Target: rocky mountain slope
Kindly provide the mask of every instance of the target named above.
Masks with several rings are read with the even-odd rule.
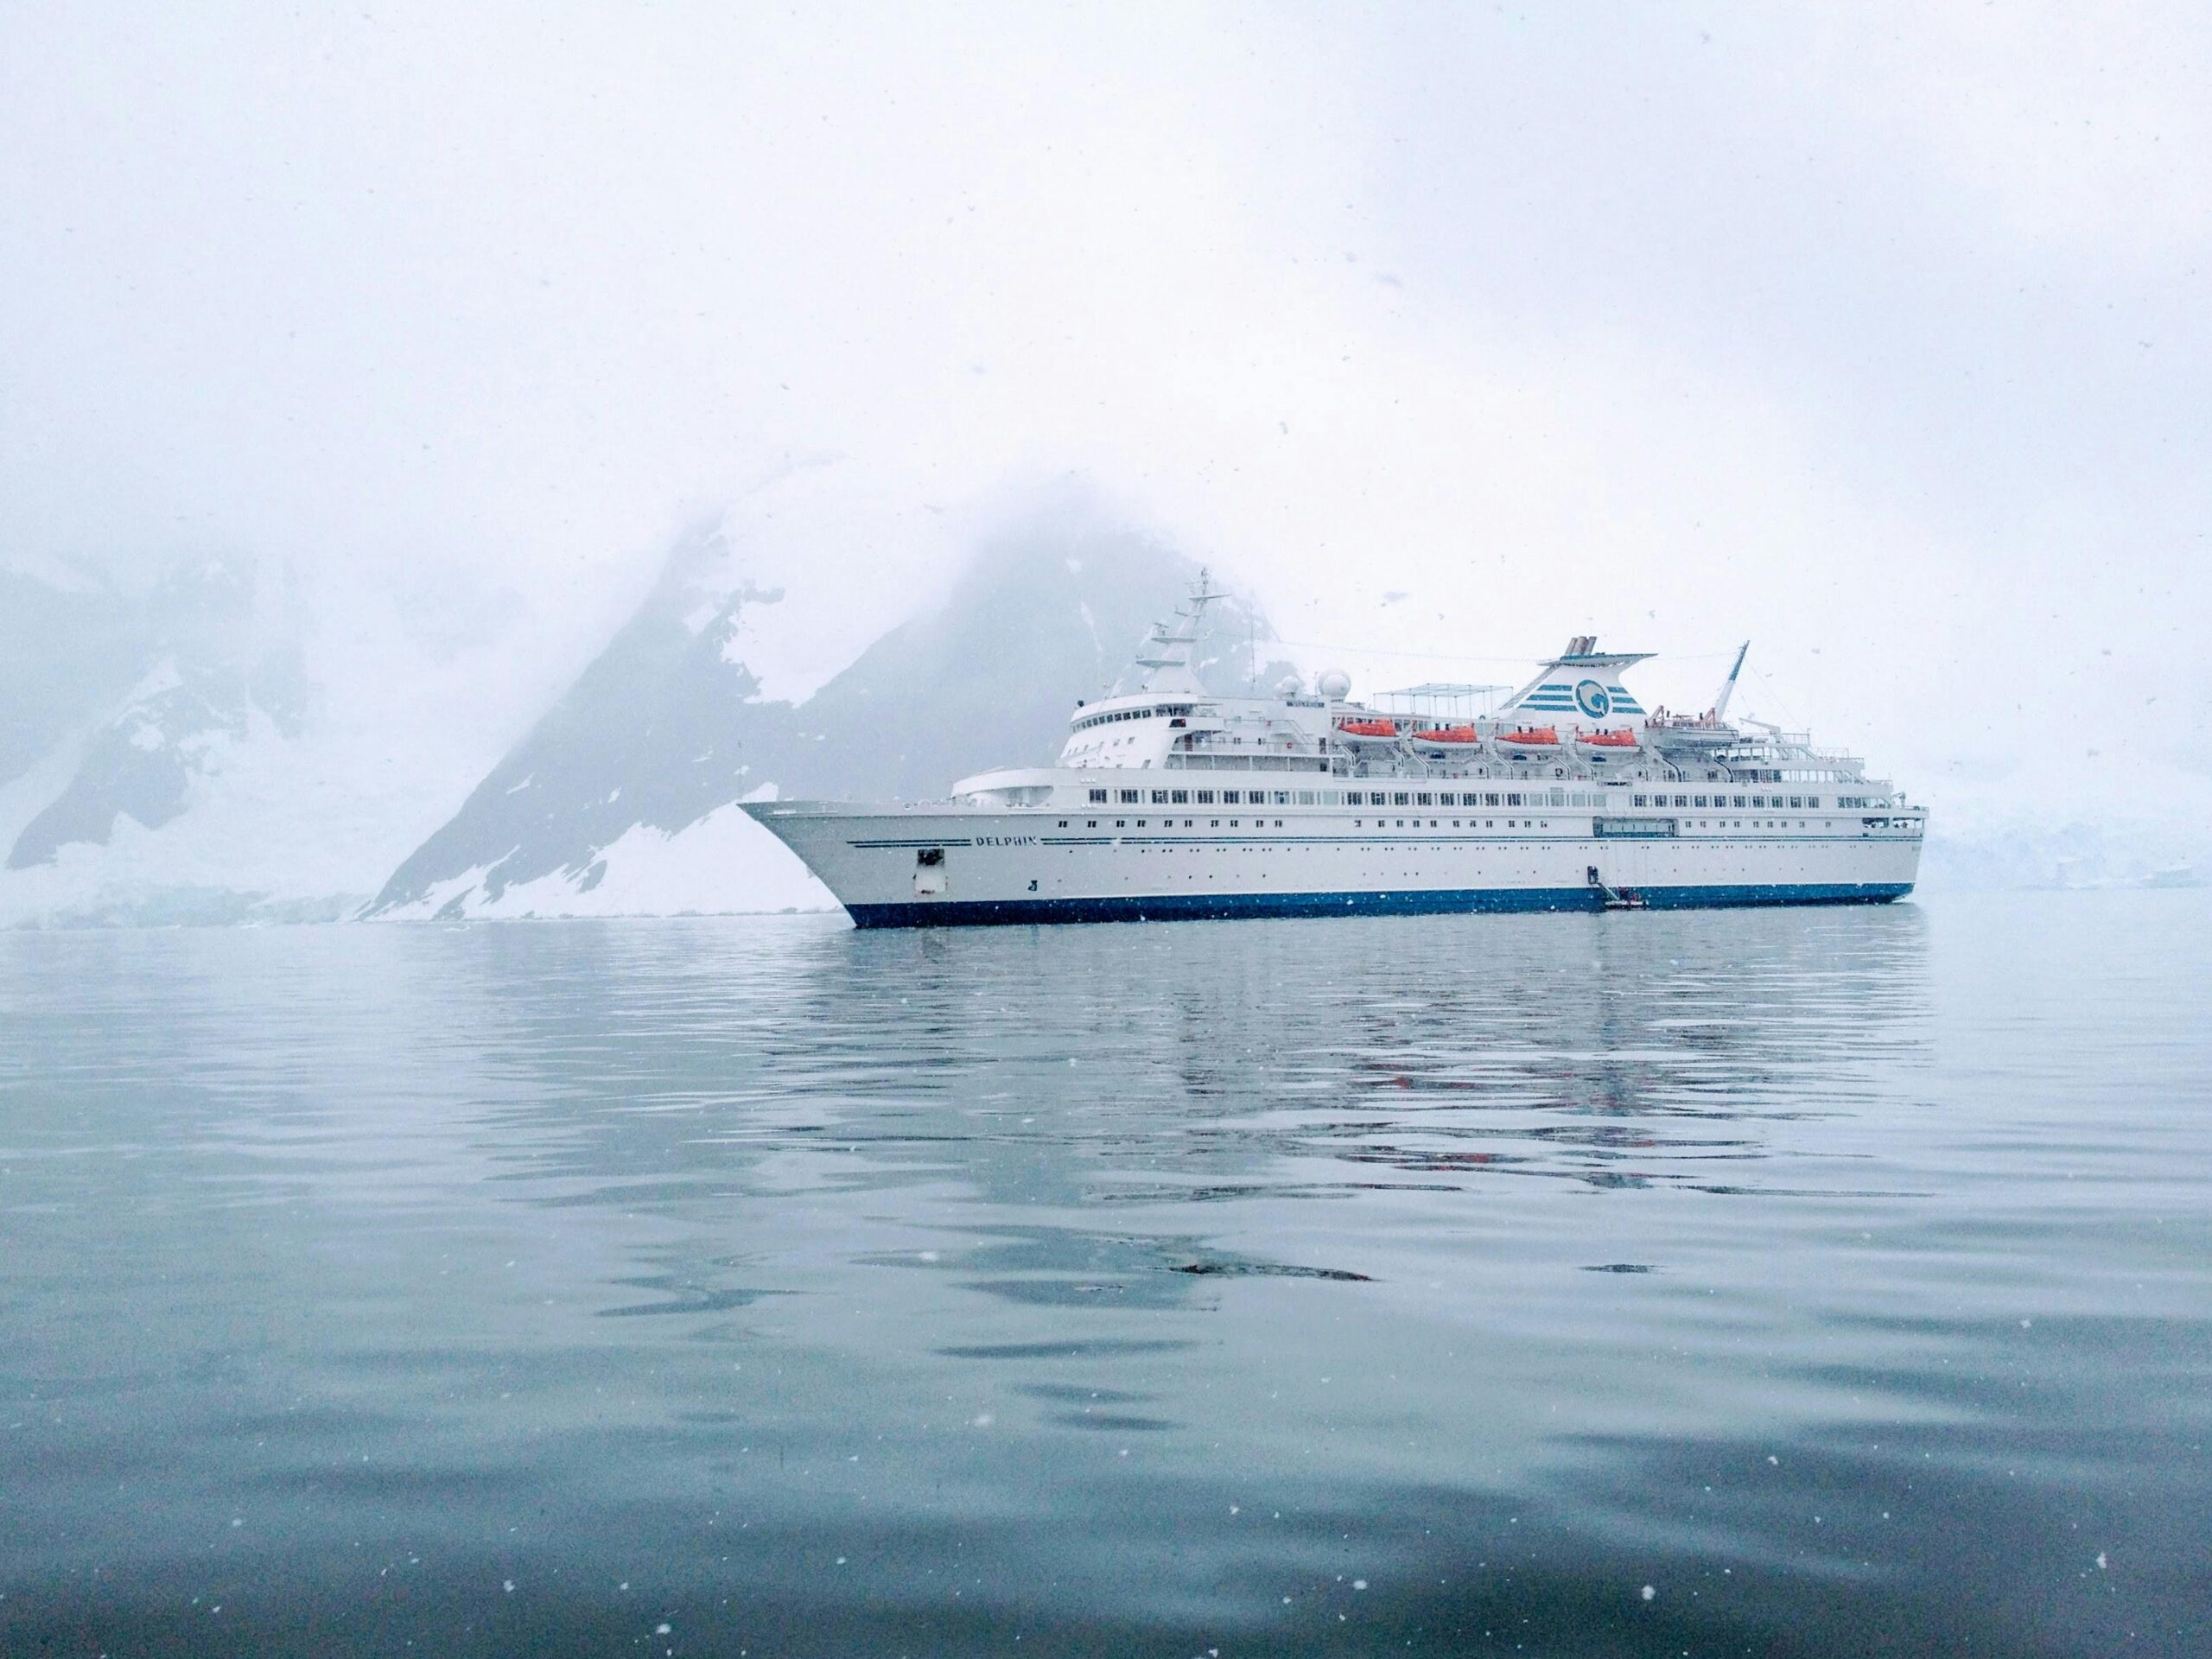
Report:
[[[207,879],[205,870],[168,875],[143,856],[149,842],[219,788],[219,778],[256,743],[280,745],[297,735],[314,696],[296,645],[270,628],[253,568],[206,560],[176,567],[149,591],[132,595],[70,573],[0,572],[0,842],[7,848],[0,880],[0,921],[246,919],[276,898],[265,887]],[[340,901],[324,898],[308,912],[338,914]],[[301,913],[286,899],[280,913]]]
[[[778,592],[735,575],[718,531],[697,532],[677,547],[655,591],[571,689],[432,836],[397,869],[366,912],[387,918],[776,908],[828,904],[827,893],[733,804],[752,798],[934,798],[957,778],[995,765],[1045,761],[1057,753],[1072,703],[1115,686],[1149,622],[1166,613],[1198,572],[1192,562],[1146,536],[1096,517],[1057,512],[1005,529],[989,540],[937,606],[892,630],[803,702],[768,699],[739,653]],[[1264,623],[1232,603],[1219,611],[1205,673],[1224,688],[1251,678],[1253,643],[1269,637]]]

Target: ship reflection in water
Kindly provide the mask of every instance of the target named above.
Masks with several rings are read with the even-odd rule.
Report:
[[[855,933],[830,918],[18,937],[0,943],[0,1078],[10,1108],[0,1649],[283,1652],[1109,1653],[2202,1650],[2203,1423],[2212,1413],[2202,894],[2067,894],[1861,909]]]

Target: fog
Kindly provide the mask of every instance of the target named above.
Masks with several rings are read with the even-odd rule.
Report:
[[[2212,22],[2196,8],[1633,8],[1549,15],[1475,8],[13,8],[0,41],[0,566],[51,588],[152,603],[181,566],[247,571],[239,658],[291,652],[311,688],[289,728],[195,776],[165,880],[283,893],[367,893],[453,811],[648,597],[687,527],[726,524],[747,577],[783,592],[746,647],[766,694],[801,699],[938,596],[992,531],[1066,498],[1208,563],[1264,613],[1302,668],[1351,665],[1363,692],[1424,678],[1506,680],[1574,632],[1672,658],[1646,671],[1659,698],[1700,705],[1738,641],[1755,641],[1745,706],[1872,756],[1963,835],[2110,821],[2143,847],[2202,857],[2212,779],[2196,629],[2207,608]],[[0,795],[10,838],[64,784],[105,714],[93,696]],[[66,849],[77,893],[104,882],[132,827],[110,848]]]

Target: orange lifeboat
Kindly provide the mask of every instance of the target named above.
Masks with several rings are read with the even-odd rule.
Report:
[[[1555,728],[1524,728],[1500,734],[1497,741],[1504,744],[1524,747],[1558,747],[1560,741]]]
[[[1625,728],[1592,732],[1578,737],[1577,742],[1590,747],[1625,749],[1638,747],[1638,740],[1633,732]]]
[[[1412,734],[1413,741],[1425,743],[1471,745],[1480,741],[1479,734],[1472,725],[1460,725],[1420,731]]]
[[[1345,735],[1358,738],[1395,738],[1398,734],[1395,721],[1387,719],[1344,721],[1339,724],[1338,730]]]

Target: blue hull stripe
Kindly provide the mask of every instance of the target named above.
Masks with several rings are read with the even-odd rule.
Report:
[[[1573,887],[1556,888],[1426,890],[1321,893],[1216,893],[977,901],[936,900],[846,906],[856,925],[862,928],[1077,923],[1271,917],[1601,910],[1603,901],[1592,888]],[[1635,889],[1635,895],[1651,908],[1890,902],[1910,892],[1911,883],[1791,884],[1681,886]]]

